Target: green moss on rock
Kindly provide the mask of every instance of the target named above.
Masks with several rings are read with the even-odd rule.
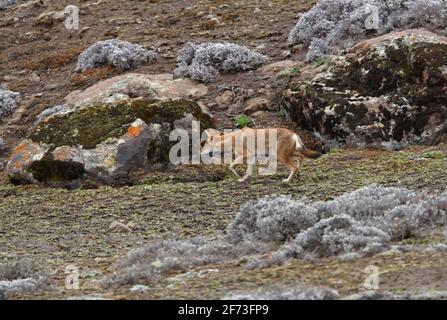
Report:
[[[117,138],[122,135],[122,127],[134,121],[139,118],[148,123],[170,123],[172,128],[175,120],[181,119],[188,113],[192,114],[201,124],[201,129],[206,129],[214,126],[213,118],[204,112],[196,102],[184,99],[160,101],[161,100],[152,100],[132,99],[113,103],[81,108],[72,112],[67,114],[57,115],[49,118],[38,126],[30,136],[31,141],[53,144],[56,147],[66,145],[74,146],[79,145],[86,149],[92,149],[102,142],[109,138]]]

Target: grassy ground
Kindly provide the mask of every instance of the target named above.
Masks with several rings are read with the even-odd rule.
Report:
[[[0,261],[10,261],[25,257],[37,259],[52,270],[57,290],[37,296],[61,298],[74,295],[97,294],[115,298],[131,298],[128,288],[99,288],[97,281],[108,272],[115,261],[133,247],[153,238],[177,237],[181,238],[197,235],[211,235],[223,230],[237,212],[241,204],[268,194],[287,194],[296,197],[305,196],[315,200],[325,200],[372,183],[404,186],[417,191],[430,193],[442,191],[447,183],[447,145],[435,147],[415,147],[399,152],[372,150],[335,150],[319,159],[306,161],[301,177],[288,185],[280,182],[287,173],[283,168],[276,176],[257,176],[252,181],[241,184],[222,167],[211,167],[201,171],[196,167],[178,167],[175,173],[153,173],[139,180],[138,184],[128,187],[67,190],[35,186],[12,186],[4,178],[0,186]],[[297,261],[284,266],[254,271],[244,270],[241,261],[217,266],[208,266],[203,269],[218,269],[203,273],[190,272],[185,275],[164,279],[149,291],[137,297],[148,298],[218,298],[228,290],[253,288],[263,284],[305,282],[330,286],[344,293],[356,291],[365,277],[364,267],[372,263],[382,267],[384,286],[396,291],[409,286],[410,282],[403,280],[409,273],[419,280],[421,271],[429,267],[430,272],[421,272],[431,277],[422,287],[440,285],[436,275],[446,271],[447,258],[445,254],[412,253],[399,256],[379,256],[348,262],[340,262],[336,258],[309,262]],[[81,273],[81,291],[64,291],[65,267],[71,264],[77,266]],[[131,233],[118,233],[107,230],[111,222],[116,220],[135,225]],[[436,241],[440,238],[436,234],[418,241]]]

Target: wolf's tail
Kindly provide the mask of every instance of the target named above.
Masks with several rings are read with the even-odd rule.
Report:
[[[302,154],[306,157],[308,158],[315,159],[319,158],[321,155],[321,153],[320,152],[311,150],[306,148],[299,136],[296,134],[294,134],[293,138],[295,142],[295,150]]]
[[[315,159],[319,158],[322,154],[320,152],[312,150],[305,148],[299,152],[304,155],[307,158]]]

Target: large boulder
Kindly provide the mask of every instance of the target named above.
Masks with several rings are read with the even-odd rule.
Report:
[[[300,78],[291,84],[288,90],[284,92],[282,99],[284,106],[295,122],[303,128],[316,132],[328,140],[343,144],[368,145],[380,145],[392,148],[399,148],[409,144],[434,144],[440,141],[447,131],[447,38],[435,34],[425,30],[414,29],[400,32],[395,32],[359,43],[347,52],[345,56],[335,58],[332,62],[313,70],[304,70]]]
[[[112,183],[132,171],[144,167],[146,163],[169,161],[169,149],[174,142],[169,142],[169,133],[174,129],[190,129],[192,120],[200,121],[202,131],[214,126],[214,120],[201,103],[193,100],[206,93],[207,88],[188,80],[175,80],[166,75],[150,76],[134,74],[128,74],[103,81],[83,91],[72,92],[65,100],[65,104],[45,110],[36,120],[27,137],[13,152],[7,166],[8,174],[13,181],[19,183],[33,183],[39,181],[61,181],[77,179],[87,174],[107,183]]]

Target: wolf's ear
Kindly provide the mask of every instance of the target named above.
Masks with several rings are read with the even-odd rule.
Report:
[[[209,139],[209,138],[214,136],[218,136],[220,135],[219,131],[218,131],[215,129],[208,129],[203,132],[203,136],[205,139],[205,140]]]

